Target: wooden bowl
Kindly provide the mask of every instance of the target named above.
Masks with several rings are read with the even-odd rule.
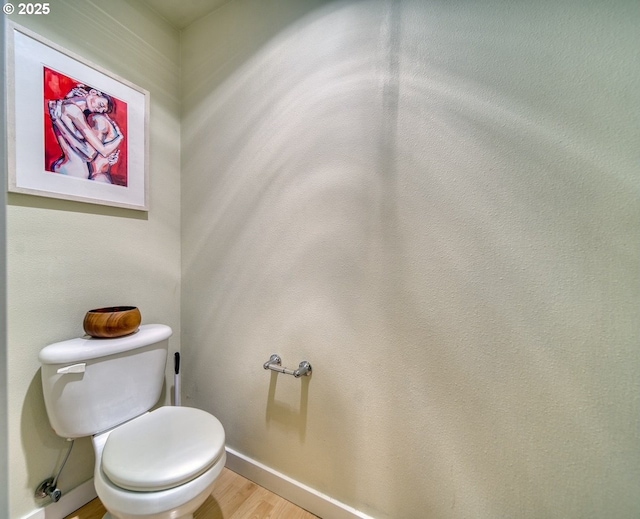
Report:
[[[100,338],[114,338],[128,335],[137,331],[141,321],[141,314],[138,308],[133,306],[121,306],[117,307],[111,307],[89,310],[85,316],[83,324],[84,329],[87,334],[93,337]]]

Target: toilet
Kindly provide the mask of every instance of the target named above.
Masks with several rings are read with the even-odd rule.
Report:
[[[95,453],[94,482],[97,494],[107,511],[104,519],[192,519],[194,513],[212,492],[214,483],[224,467],[226,458],[224,429],[218,419],[206,412],[195,408],[165,406],[150,410],[158,403],[164,384],[170,327],[158,324],[141,325],[136,333],[115,339],[77,338],[49,345],[42,349],[39,355],[45,404],[50,423],[57,434],[65,438],[91,437]]]

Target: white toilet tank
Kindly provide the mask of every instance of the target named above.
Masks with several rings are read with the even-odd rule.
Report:
[[[58,435],[67,438],[74,438],[88,436],[107,430],[144,413],[153,407],[159,399],[165,378],[168,339],[172,334],[172,329],[164,324],[141,325],[137,333],[114,339],[78,338],[49,345],[42,349],[39,355],[45,404],[50,423]]]

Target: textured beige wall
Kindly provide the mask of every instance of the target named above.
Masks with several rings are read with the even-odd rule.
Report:
[[[213,411],[225,425],[230,447],[377,518],[636,518],[640,513],[640,245],[639,10],[636,1],[375,1],[233,0],[182,33],[183,116],[182,121],[182,322],[186,403]],[[310,381],[268,374],[261,365],[275,351],[290,367],[307,358],[315,370]]]
[[[151,97],[150,152],[150,212],[146,213],[22,195],[9,195],[7,210],[8,292],[8,353],[10,485],[11,519],[23,517],[49,501],[39,502],[32,497],[36,486],[58,467],[67,444],[50,429],[44,407],[37,352],[46,344],[82,335],[83,314],[90,308],[118,304],[139,305],[145,323],[160,322],[172,326],[176,333],[170,343],[171,350],[179,349],[180,257],[179,171],[180,167],[179,134],[179,35],[164,22],[140,6],[139,2],[70,0],[59,0],[51,4],[51,14],[44,16],[14,16],[15,20],[64,47],[150,91]],[[58,484],[64,493],[93,476],[93,453],[89,440],[79,440]]]

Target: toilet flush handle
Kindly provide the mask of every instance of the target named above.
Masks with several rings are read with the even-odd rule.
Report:
[[[58,369],[57,372],[59,374],[66,374],[85,373],[86,363],[79,363],[72,365],[63,367]]]

